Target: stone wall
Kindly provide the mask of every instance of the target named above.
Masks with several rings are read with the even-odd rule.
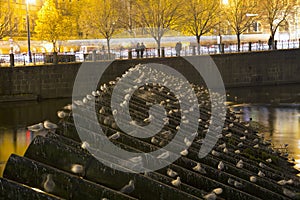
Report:
[[[275,85],[293,83],[300,83],[300,49],[295,49],[291,50],[286,50],[270,51],[233,54],[215,55],[212,57],[218,67],[223,79],[226,88],[248,86]],[[76,75],[82,63],[72,63],[68,64],[51,65],[7,68],[4,67],[0,68],[0,101],[20,100],[44,98],[51,98],[70,97],[72,93],[73,85]],[[167,65],[173,67],[185,76],[190,81],[196,83],[202,83],[201,77],[197,71],[184,59],[180,57],[173,57],[171,58],[154,58],[144,59],[122,60],[117,60],[110,64],[110,67],[104,73],[101,79],[101,83],[113,80],[124,72],[130,67],[140,63],[158,63]]]

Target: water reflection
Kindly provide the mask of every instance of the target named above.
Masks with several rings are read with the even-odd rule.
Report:
[[[244,121],[249,121],[251,117],[252,120],[260,122],[265,128],[265,138],[272,138],[273,143],[277,146],[289,144],[288,149],[290,153],[295,159],[297,168],[300,169],[300,87],[296,85],[292,86],[280,87],[254,88],[233,89],[227,91],[229,95],[228,101],[236,101],[233,104],[235,110],[242,109],[242,116]],[[40,102],[28,102],[6,103],[0,104],[0,176],[2,176],[4,165],[11,153],[15,153],[19,155],[23,155],[31,141],[35,135],[26,131],[26,126],[40,122],[48,119],[54,122],[58,121],[56,112],[71,101],[70,99],[62,99],[58,100],[51,100]]]
[[[5,166],[5,163],[11,154],[14,153],[20,155],[24,154],[28,146],[32,140],[36,135],[25,129],[29,125],[37,123],[42,121],[48,119],[55,122],[59,120],[56,115],[57,110],[58,110],[71,101],[70,99],[61,99],[57,100],[49,100],[41,102],[36,102],[32,101],[24,102],[2,103],[0,105],[0,170],[0,175],[1,177]]]
[[[250,121],[250,119],[261,124],[260,132],[265,132],[265,139],[272,139],[272,144],[277,148],[283,148],[285,144],[289,144],[287,149],[290,157],[293,157],[295,160],[296,168],[300,170],[300,104],[279,104],[275,105],[255,104],[237,104],[232,106],[235,111],[240,111],[243,113],[241,117],[243,121]]]

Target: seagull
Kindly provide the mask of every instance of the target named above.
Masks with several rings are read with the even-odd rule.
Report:
[[[129,194],[133,192],[135,188],[134,181],[135,180],[130,180],[129,183],[120,189],[120,192],[127,194]]]
[[[185,136],[184,141],[187,147],[188,145],[188,147],[191,146],[192,142],[193,141],[191,141],[187,138]]]
[[[286,183],[292,185],[294,183],[293,179],[288,179],[290,180],[286,181]]]
[[[216,200],[217,199],[217,195],[216,194],[212,192],[213,193],[210,193],[202,197],[206,200]]]
[[[174,177],[178,175],[178,173],[169,168],[167,170],[167,175],[171,177]]]
[[[43,123],[37,123],[39,124],[32,125],[27,127],[27,129],[31,131],[36,132],[40,131],[44,129]]]
[[[285,188],[283,188],[283,194],[290,198],[295,199],[300,199],[300,193],[296,193],[292,191]]]
[[[169,151],[165,151],[167,152],[164,152],[158,156],[156,157],[159,159],[164,159],[168,158],[170,154]]]
[[[244,137],[240,137],[240,140],[245,140],[246,138],[246,136],[242,136]]]
[[[104,106],[102,107],[101,108],[99,111],[100,114],[105,114],[105,107]]]
[[[226,143],[224,143],[220,145],[217,147],[222,149],[226,147]]]
[[[259,165],[259,167],[263,168],[267,167],[264,163],[260,162]]]
[[[74,173],[78,174],[82,173],[84,169],[82,165],[78,164],[73,164],[71,167],[71,171]]]
[[[86,98],[90,101],[92,101],[94,98],[92,95],[88,94],[87,93]]]
[[[234,181],[234,186],[237,188],[242,188],[243,186],[243,184],[237,181]]]
[[[43,124],[45,128],[51,130],[56,129],[59,127],[57,125],[53,123],[48,120],[44,121],[44,124]]]
[[[193,166],[193,170],[201,173],[202,174],[206,174],[206,172],[204,168],[202,167],[200,163],[196,163],[198,164],[194,167]]]
[[[265,174],[261,171],[259,171],[258,174],[259,177],[265,177]]]
[[[72,109],[72,104],[69,104],[63,107],[64,110],[68,110],[71,111]]]
[[[222,194],[223,190],[222,188],[215,188],[212,192],[216,194],[217,195],[218,195]]]
[[[285,180],[281,180],[276,182],[278,183],[278,184],[283,186],[284,185],[288,182]]]
[[[181,181],[179,175],[176,179],[171,181],[172,185],[176,187],[178,187],[181,183]]]
[[[270,158],[266,160],[266,162],[271,163],[272,161],[272,159]]]
[[[218,170],[223,170],[224,168],[224,164],[221,160],[218,165]]]
[[[229,151],[226,147],[223,149],[223,152],[227,154]]]
[[[84,141],[81,146],[82,149],[86,149],[90,147],[90,146],[88,142]]]
[[[259,148],[259,144],[257,144],[252,147],[254,148]]]
[[[120,136],[120,132],[117,132],[115,133],[108,138],[109,139],[115,140],[119,138]]]
[[[237,168],[243,168],[243,160],[239,160],[237,164],[236,165]]]
[[[186,149],[184,150],[179,153],[183,156],[189,155],[188,154],[188,150]]]
[[[212,155],[216,156],[220,156],[220,153],[214,150],[212,150],[211,154],[212,152]]]
[[[48,192],[48,193],[53,191],[55,187],[55,183],[52,178],[52,175],[51,174],[47,174],[47,176],[45,182],[43,183],[43,187],[46,192]]]
[[[154,137],[151,138],[151,143],[156,144],[158,144],[160,142]]]
[[[255,183],[257,180],[256,176],[250,176],[250,182],[251,182]]]
[[[135,157],[128,159],[132,162],[137,163],[142,161],[142,156],[138,156],[136,157]]]
[[[240,150],[235,150],[234,153],[236,154],[240,154]]]
[[[243,142],[240,142],[240,144],[239,142],[237,146],[241,148],[242,146],[243,148]]]
[[[229,133],[224,136],[226,137],[231,137],[232,135],[232,133]]]
[[[67,113],[63,111],[58,111],[57,114],[58,117],[62,119],[69,116],[69,113]]]

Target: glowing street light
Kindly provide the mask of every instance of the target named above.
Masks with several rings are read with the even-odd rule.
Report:
[[[32,63],[32,57],[30,43],[30,27],[29,12],[29,3],[34,3],[34,0],[26,0],[26,14],[27,30],[27,34],[28,46],[28,50],[29,62]]]

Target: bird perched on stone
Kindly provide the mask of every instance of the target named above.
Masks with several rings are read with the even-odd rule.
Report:
[[[259,144],[257,144],[252,147],[254,148],[259,148]]]
[[[237,181],[234,181],[234,186],[239,189],[243,187],[243,184]]]
[[[62,108],[65,110],[67,110],[72,111],[72,104],[68,104]]]
[[[221,160],[218,165],[218,170],[223,170],[224,168],[224,164]]]
[[[62,111],[57,111],[57,116],[62,119],[69,116],[69,113]]]
[[[84,149],[86,149],[90,147],[89,143],[85,141],[83,141],[82,145],[81,143],[81,148]]]
[[[255,182],[257,181],[257,177],[255,176],[250,176],[250,182],[256,183]]]
[[[214,188],[212,192],[216,194],[217,195],[218,195],[222,194],[223,190],[222,188],[215,188],[215,190]]]
[[[130,158],[129,161],[136,163],[138,163],[142,161],[142,156],[138,156],[136,157]]]
[[[44,127],[43,123],[37,123],[39,124],[32,125],[27,127],[27,129],[34,132],[38,132],[44,129]]]
[[[243,142],[240,142],[240,144],[239,142],[237,146],[240,147],[238,148],[243,147]]]
[[[223,149],[223,152],[227,154],[229,151],[226,147]]]
[[[46,122],[45,120],[43,124],[46,129],[51,130],[57,129],[59,127],[57,125],[53,123],[48,120],[46,120]]]
[[[236,154],[240,154],[240,150],[235,150],[234,153]]]
[[[167,175],[171,177],[174,177],[178,175],[178,173],[169,168],[167,170]]]
[[[179,153],[183,156],[184,156],[188,155],[188,151],[189,150],[185,149]]]
[[[272,161],[272,159],[270,158],[266,160],[266,162],[271,163]]]
[[[71,167],[71,171],[76,174],[80,174],[84,171],[84,167],[82,165],[78,164],[73,164]]]
[[[211,192],[212,193],[207,194],[204,196],[202,197],[206,200],[216,200],[217,199],[217,195],[215,193]]]
[[[206,174],[206,172],[204,168],[202,167],[200,163],[197,163],[195,167],[193,167],[193,170],[198,172],[202,174]]]
[[[120,132],[117,132],[115,133],[108,138],[108,139],[115,140],[119,138],[120,136]]]
[[[258,174],[259,177],[265,177],[265,174],[261,171],[259,171]]]
[[[176,187],[178,187],[181,183],[181,181],[179,175],[176,179],[171,181],[172,185]]]
[[[54,191],[54,189],[56,185],[52,178],[52,175],[51,174],[47,174],[46,179],[43,184],[43,187],[45,191],[49,193]]]
[[[212,155],[216,156],[220,156],[220,153],[214,150],[212,150],[211,154],[212,152]]]
[[[187,138],[185,136],[184,141],[185,145],[189,147],[190,145],[191,147],[192,142],[193,141],[191,141]]]
[[[259,164],[259,167],[264,168],[266,168],[268,166],[263,163],[261,161]]]
[[[133,192],[135,188],[134,181],[135,180],[130,180],[129,183],[120,189],[120,192],[127,194],[129,194]]]
[[[236,165],[237,168],[243,168],[243,160],[239,160],[237,164]]]
[[[245,140],[246,138],[246,136],[242,136],[241,138],[240,136],[240,140]]]
[[[169,151],[165,151],[167,152],[164,152],[158,156],[156,157],[159,159],[164,159],[168,158],[170,154],[169,155]]]

